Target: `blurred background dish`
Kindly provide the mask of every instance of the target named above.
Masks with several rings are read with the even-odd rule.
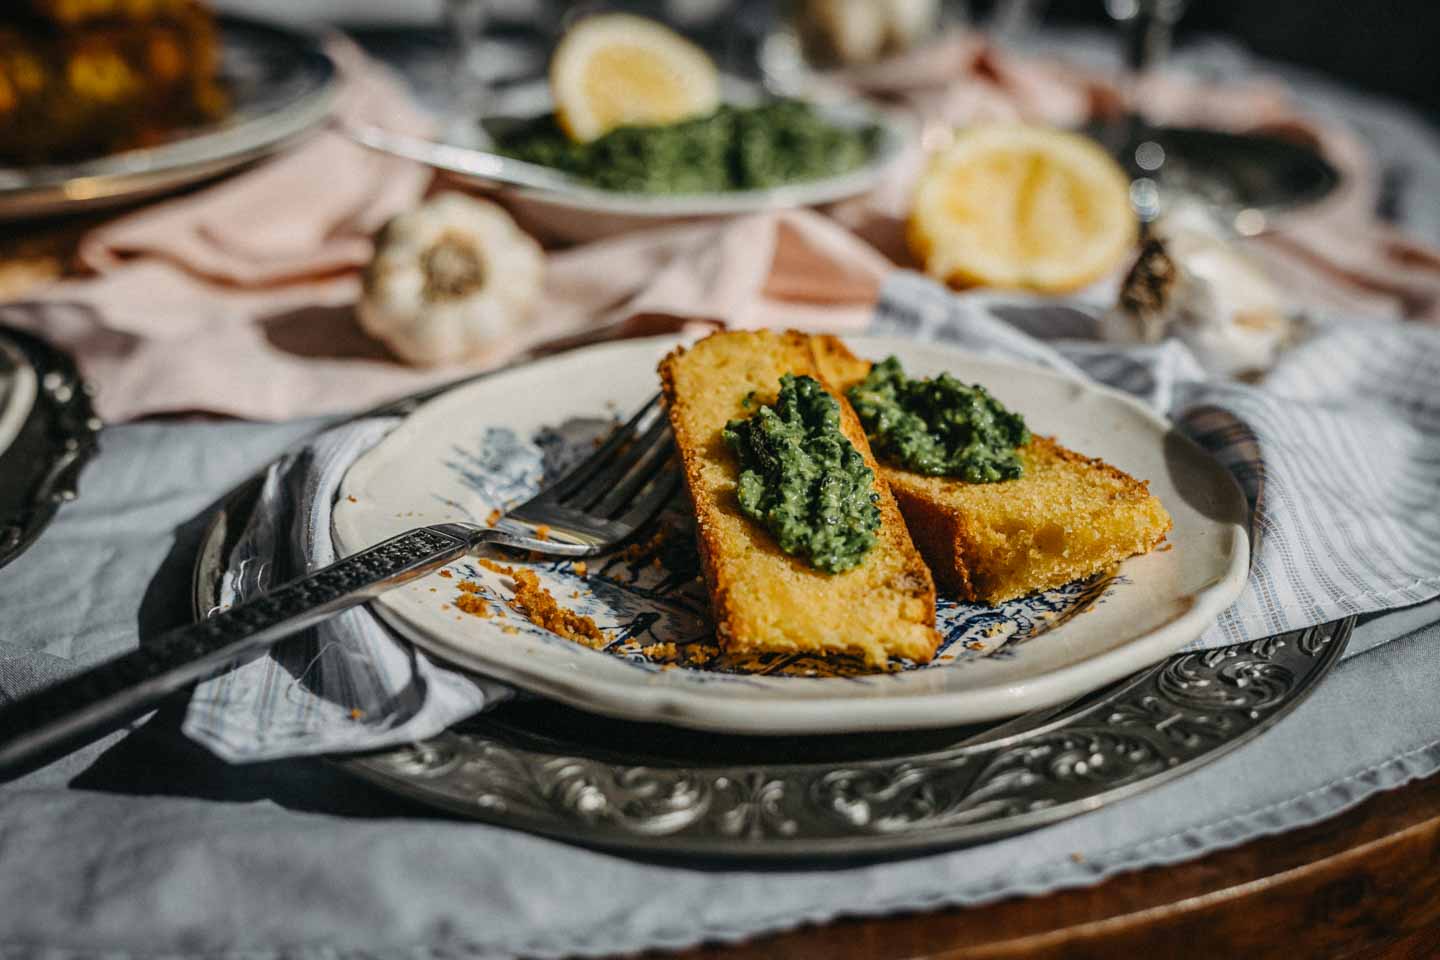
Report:
[[[548,242],[583,243],[631,230],[705,218],[726,217],[777,209],[823,205],[859,196],[875,188],[915,139],[915,125],[900,113],[880,110],[861,101],[829,102],[815,106],[815,113],[826,123],[848,130],[874,129],[868,157],[861,164],[845,172],[763,188],[674,193],[606,189],[581,183],[558,184],[552,189],[498,185],[495,180],[482,175],[496,143],[518,127],[548,115],[554,106],[547,83],[514,85],[490,98],[494,113],[450,127],[446,135],[451,142],[437,143],[429,150],[412,139],[407,145],[394,137],[358,137],[363,143],[421,161],[481,188],[498,192],[523,228]],[[721,79],[725,103],[758,103],[765,95],[758,87],[734,78]]]
[[[37,50],[52,58],[48,69],[87,79],[101,102],[121,97],[123,109],[98,108],[66,93],[39,97],[6,126],[0,117],[0,218],[8,219],[70,212],[124,202],[205,179],[265,155],[317,126],[328,114],[336,89],[336,69],[313,35],[224,15],[210,25],[207,19],[183,19],[184,27],[164,28],[167,40],[152,49],[143,24],[96,27],[94,39],[85,36],[86,26],[62,29],[67,42],[49,46],[8,27],[0,29],[0,79],[20,77],[38,68]],[[175,58],[181,81],[167,87],[151,81],[154,59]],[[121,122],[94,125],[88,118],[98,113]],[[52,137],[37,133],[48,125],[58,128]],[[34,25],[34,20],[17,18],[17,24]],[[47,114],[66,120],[45,121]]]
[[[164,142],[180,130],[215,123],[228,113],[228,96],[218,77],[218,43],[213,15],[193,0],[158,0],[78,2],[71,0],[18,0],[0,21],[0,159],[23,166],[77,161]]]

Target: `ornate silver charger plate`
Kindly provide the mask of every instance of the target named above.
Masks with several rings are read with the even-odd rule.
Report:
[[[337,88],[336,68],[313,36],[236,17],[222,17],[218,20],[221,48],[221,77],[234,107],[225,121],[192,130],[156,147],[126,151],[78,163],[37,167],[0,167],[0,220],[73,212],[117,204],[177,188],[212,177],[269,153],[320,124],[327,116]]]
[[[998,724],[911,732],[775,737],[725,735],[602,717],[536,698],[521,698],[422,743],[332,762],[386,791],[435,810],[588,845],[646,854],[774,859],[880,856],[983,842],[1066,819],[1163,784],[1235,749],[1282,718],[1308,695],[1343,654],[1354,618],[1224,648],[1176,656],[1078,700]],[[196,616],[215,607],[228,554],[249,516],[259,485],[259,474],[224,499],[202,541],[193,574]],[[384,413],[409,412],[414,399]]]
[[[1169,781],[1237,747],[1278,720],[1306,696],[1338,658],[1350,636],[1348,620],[1209,652],[1181,655],[1056,713],[1032,714],[989,729],[769,739],[718,736],[598,718],[539,701],[512,706],[418,745],[341,762],[347,769],[402,796],[460,815],[588,844],[662,854],[759,857],[874,856],[987,841],[1072,817]]]
[[[38,537],[60,506],[76,497],[80,472],[98,449],[97,435],[102,425],[92,409],[89,391],[69,357],[34,336],[0,326],[0,568],[15,558]]]

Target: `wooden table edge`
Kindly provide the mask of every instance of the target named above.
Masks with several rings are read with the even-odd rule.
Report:
[[[1251,958],[1440,957],[1440,867],[1440,777],[1431,777],[1379,792],[1335,816],[1292,831],[1265,836],[1182,863],[1125,872],[1088,887],[982,905],[871,919],[847,919],[763,937],[737,946],[704,946],[677,954],[688,960],[754,960],[782,957],[822,957],[831,960],[1026,960],[1108,958],[1146,952],[1158,958]]]

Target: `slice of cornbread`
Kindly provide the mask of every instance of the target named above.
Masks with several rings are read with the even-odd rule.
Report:
[[[1144,483],[1102,461],[1070,451],[1048,437],[1036,436],[1020,452],[1023,468],[1021,477],[996,483],[968,483],[954,478],[929,476],[882,464],[881,471],[895,497],[912,535],[941,589],[960,598],[996,604],[1030,592],[1051,588],[1101,571],[1130,556],[1147,552],[1163,541],[1172,525],[1171,517]],[[858,358],[835,337],[815,337],[814,352],[825,379],[841,392],[867,375],[871,362]]]
[[[804,559],[784,554],[768,531],[742,513],[737,498],[738,461],[720,435],[727,421],[754,413],[743,404],[748,394],[763,404],[774,403],[782,373],[811,376],[821,381],[807,336],[792,332],[755,331],[719,333],[669,354],[660,365],[660,376],[697,521],[699,546],[719,642],[727,652],[856,653],[876,667],[893,655],[924,663],[933,657],[940,638],[935,630],[935,594],[933,582],[880,475],[862,427],[849,405],[841,401],[841,430],[874,470],[882,524],[878,541],[855,568],[832,574],[812,568]]]

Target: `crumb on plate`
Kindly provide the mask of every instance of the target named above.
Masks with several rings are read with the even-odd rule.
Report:
[[[513,576],[515,571],[513,567],[482,557],[476,558],[475,562],[483,568],[505,576]]]
[[[455,601],[455,607],[463,612],[488,620],[492,615],[486,600],[477,593],[471,592],[459,594]]]
[[[635,562],[646,556],[655,554],[668,537],[670,530],[662,528],[645,541],[630,544],[625,549],[623,555],[628,562]]]
[[[551,593],[541,585],[535,573],[528,570],[516,570],[512,575],[515,581],[515,592],[512,606],[527,615],[532,622],[556,634],[595,649],[603,648],[609,639],[590,617],[578,614],[559,605]]]

